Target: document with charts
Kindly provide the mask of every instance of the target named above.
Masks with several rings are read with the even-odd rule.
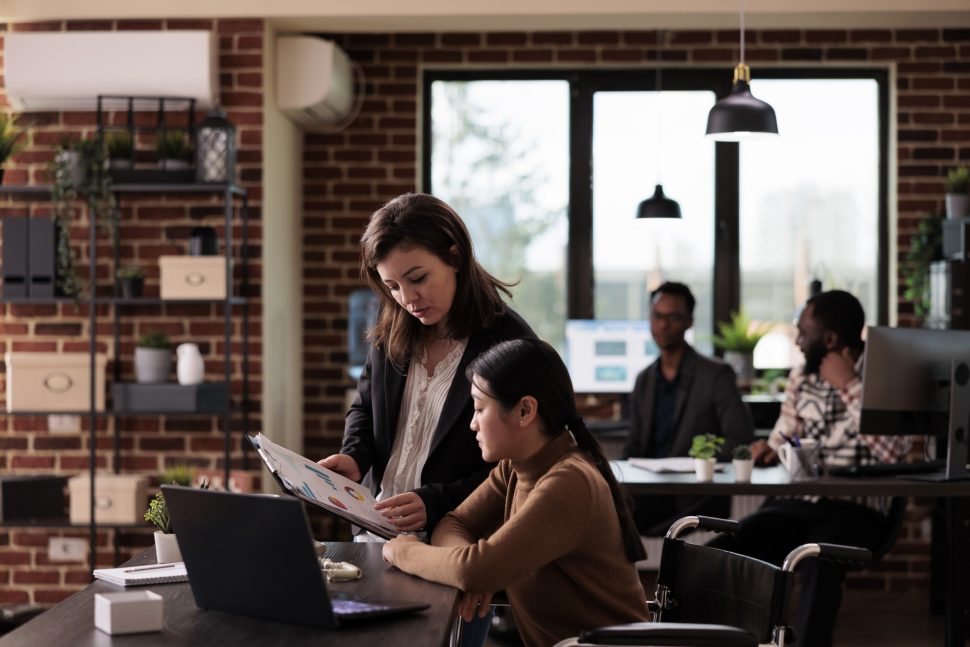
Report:
[[[688,457],[672,457],[659,459],[639,458],[634,457],[629,459],[629,463],[633,466],[657,473],[693,473],[695,459]],[[718,472],[723,470],[723,464],[716,464],[715,468]]]
[[[283,488],[291,494],[327,510],[383,538],[392,538],[398,534],[397,529],[374,509],[375,499],[367,488],[271,441],[262,433],[248,437],[272,474],[277,478]]]

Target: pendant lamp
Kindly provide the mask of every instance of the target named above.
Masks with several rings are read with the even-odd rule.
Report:
[[[653,196],[640,202],[637,212],[637,218],[681,218],[681,211],[678,203],[664,195],[662,184],[658,179]],[[658,67],[656,75],[657,122],[656,147],[658,159],[658,176],[662,163],[662,159],[660,138],[662,115],[661,90],[661,81],[662,69]]]
[[[750,90],[750,68],[745,64],[744,21],[743,0],[740,0],[740,61],[734,71],[733,86],[729,95],[716,103],[709,112],[706,134],[715,140],[735,142],[750,139],[764,138],[778,135],[777,121],[774,110],[769,104],[754,97]]]

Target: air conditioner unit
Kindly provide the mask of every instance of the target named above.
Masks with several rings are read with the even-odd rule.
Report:
[[[214,34],[208,31],[66,32],[13,32],[5,34],[5,83],[8,100],[16,111],[67,111],[95,109],[97,95],[146,96],[171,96],[196,98],[198,108],[209,108],[217,104],[219,83]]]
[[[323,128],[338,122],[349,114],[353,106],[354,90],[352,63],[346,54],[332,41],[310,36],[280,36],[277,41],[277,106],[296,122],[308,130]]]

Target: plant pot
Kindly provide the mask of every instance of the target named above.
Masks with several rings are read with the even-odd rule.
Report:
[[[85,185],[87,176],[87,171],[82,163],[82,157],[80,152],[72,150],[58,152],[57,158],[65,167],[68,182],[75,187],[81,187]]]
[[[174,159],[161,159],[159,162],[159,167],[164,170],[175,171],[183,171],[189,169],[189,164],[186,160]]]
[[[695,473],[698,482],[708,482],[713,480],[716,460],[715,458],[706,459],[694,458]]]
[[[753,459],[733,459],[732,462],[735,482],[750,482],[754,463]]]
[[[144,281],[144,277],[126,277],[117,279],[121,298],[128,299],[138,298],[142,296]]]
[[[731,366],[735,373],[739,384],[748,384],[754,379],[753,352],[733,351],[726,351],[724,355],[724,361]]]
[[[970,216],[970,194],[958,194],[948,193],[945,197],[946,212],[948,219],[955,219]]]
[[[134,359],[136,379],[137,383],[159,383],[168,381],[171,370],[171,350],[151,348],[136,347]]]
[[[175,533],[165,533],[161,531],[155,531],[154,537],[156,552],[156,558],[158,563],[169,563],[182,561],[182,557]]]

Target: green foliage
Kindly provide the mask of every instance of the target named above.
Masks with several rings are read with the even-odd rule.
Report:
[[[116,278],[121,279],[131,279],[144,278],[145,274],[144,270],[138,266],[123,266],[116,271]]]
[[[727,351],[752,352],[757,344],[773,327],[773,323],[755,323],[748,317],[744,310],[732,313],[730,322],[717,322],[717,333],[713,339],[714,344],[719,348]]]
[[[190,486],[194,478],[195,470],[190,466],[186,464],[177,464],[168,468],[163,472],[162,479],[162,483],[170,483],[175,485]]]
[[[164,332],[156,331],[149,331],[139,336],[137,346],[143,348],[166,349],[170,348],[171,346],[170,338]]]
[[[170,515],[162,492],[158,491],[150,502],[147,510],[144,515],[144,519],[154,524],[162,532],[168,534],[172,532]]]
[[[15,128],[16,116],[0,112],[0,164],[23,149],[25,142],[23,138],[24,132]]]
[[[750,446],[746,444],[740,444],[735,447],[733,451],[733,459],[738,460],[750,460],[752,457]]]
[[[185,132],[177,130],[159,131],[156,138],[156,148],[158,159],[185,160],[189,160],[189,146],[187,136]]]
[[[942,259],[942,229],[943,215],[931,214],[918,222],[917,231],[910,239],[910,245],[900,270],[902,281],[905,288],[904,297],[912,301],[916,316],[922,318],[929,312],[929,285],[930,263]]]
[[[112,132],[105,136],[105,143],[108,159],[130,159],[132,154],[133,146],[131,134],[126,131]]]
[[[967,194],[970,190],[970,169],[966,166],[962,166],[951,169],[948,172],[946,181],[947,193],[954,194]]]
[[[692,440],[692,445],[688,452],[689,456],[700,459],[710,459],[715,457],[719,449],[725,442],[725,438],[712,434],[703,434],[695,435]]]

